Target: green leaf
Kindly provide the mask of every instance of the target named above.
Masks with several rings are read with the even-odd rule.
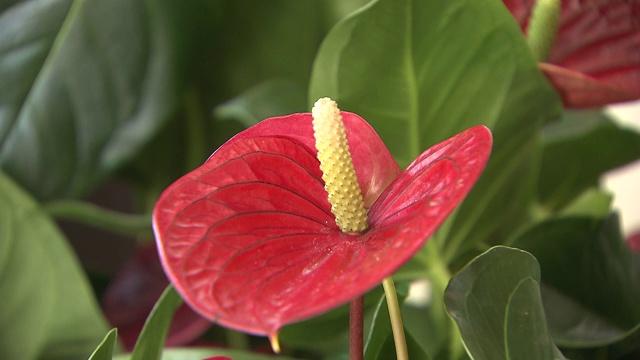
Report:
[[[161,358],[163,347],[173,315],[176,309],[182,304],[182,300],[180,296],[170,284],[163,293],[152,310],[147,320],[137,341],[131,356],[131,360],[152,360]]]
[[[259,121],[270,117],[284,115],[299,112],[309,112],[306,108],[306,96],[304,90],[297,84],[291,81],[280,79],[272,79],[258,84],[252,87],[240,95],[218,106],[214,110],[214,115],[218,118],[224,120],[236,120],[248,127],[254,125]]]
[[[453,277],[445,293],[445,303],[447,310],[458,326],[469,355],[474,359],[553,359],[556,350],[548,332],[539,288],[540,270],[535,258],[530,254],[521,250],[499,246],[492,248],[469,263],[460,273]]]
[[[188,9],[185,2],[147,1],[35,0],[18,3],[0,15],[0,143],[0,168],[40,199],[47,199],[81,195],[92,189],[100,180],[135,154],[165,123],[179,105],[185,68],[181,62],[186,56]]]
[[[492,128],[495,141],[492,159],[475,189],[463,204],[447,234],[441,233],[442,242],[447,248],[445,255],[448,262],[463,248],[491,237],[496,232],[510,233],[524,217],[534,194],[540,128],[543,121],[561,115],[561,103],[540,73],[518,26],[499,0],[424,1],[420,0],[379,0],[373,2],[335,26],[322,43],[314,65],[309,94],[310,103],[323,96],[330,96],[339,103],[342,110],[356,112],[372,124],[401,165],[405,165],[428,147],[480,122]],[[481,212],[477,208],[486,208],[494,210]]]
[[[571,217],[548,220],[526,231],[513,245],[530,252],[536,256],[542,269],[543,279],[542,295],[547,313],[549,327],[555,341],[561,346],[574,347],[590,347],[606,345],[619,341],[633,333],[640,324],[640,309],[637,304],[640,297],[640,274],[634,269],[632,255],[620,234],[617,216],[613,215],[604,220],[587,217]]]
[[[5,175],[0,172],[0,259],[0,292],[2,300],[0,313],[0,359],[67,359],[86,358],[102,339],[107,330],[106,325],[86,277],[71,248],[54,224],[28,195]]]
[[[538,187],[540,201],[551,210],[559,209],[568,203],[587,188],[597,186],[601,175],[605,172],[640,158],[640,133],[617,124],[601,112],[592,111],[588,112],[568,112],[563,120],[546,126],[543,133],[544,147],[540,181]]]
[[[94,351],[89,358],[89,360],[110,360],[113,358],[113,354],[116,343],[117,337],[117,330],[118,329],[114,328],[109,331],[103,340]]]

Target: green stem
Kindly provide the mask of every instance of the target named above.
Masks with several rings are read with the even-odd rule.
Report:
[[[561,5],[560,0],[537,0],[534,6],[527,31],[529,44],[532,51],[537,61],[545,61],[548,57],[555,42],[558,27]]]
[[[398,360],[408,360],[408,353],[405,336],[401,313],[394,282],[391,276],[387,276],[382,282],[388,306],[390,318],[396,351],[397,357]]]
[[[58,219],[63,219],[70,220],[89,225],[123,235],[138,237],[151,235],[151,219],[149,215],[141,215],[127,214],[105,209],[90,203],[76,200],[61,200],[44,204],[44,210],[51,216]]]

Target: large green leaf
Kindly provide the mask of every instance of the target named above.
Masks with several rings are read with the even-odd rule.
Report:
[[[543,298],[551,332],[555,341],[560,345],[570,347],[593,347],[609,344],[621,340],[640,329],[640,308],[637,303],[640,298],[640,274],[635,270],[631,254],[620,234],[617,216],[613,215],[605,220],[588,217],[571,217],[548,220],[528,230],[513,245],[530,252],[536,256],[542,269],[543,278]]]
[[[537,163],[539,130],[543,120],[560,115],[560,102],[539,72],[518,26],[499,0],[464,0],[450,1],[428,0],[377,0],[336,25],[323,42],[315,62],[309,93],[310,102],[322,96],[330,96],[340,103],[341,109],[358,113],[374,126],[401,165],[405,165],[429,146],[476,124],[486,124],[492,129],[495,139],[494,153],[484,175],[459,212],[446,242],[448,258],[454,257],[462,243],[472,244],[500,230],[507,233],[518,225],[533,194]],[[476,211],[480,208],[492,211]]]
[[[0,298],[2,302],[0,309],[0,359],[76,359],[88,357],[108,330],[87,280],[74,254],[57,228],[28,195],[7,177],[0,173],[0,248]]]
[[[553,359],[556,349],[547,330],[547,326],[539,288],[540,269],[536,260],[532,255],[521,250],[504,247],[494,247],[474,260],[458,274],[453,277],[446,291],[445,304],[449,313],[458,325],[469,355],[476,360],[486,359],[490,360],[501,359]]]
[[[34,0],[17,3],[0,14],[0,142],[0,167],[33,194],[42,199],[85,194],[111,171],[133,155],[167,120],[181,100],[185,40],[190,38],[183,25],[187,19],[188,2],[162,1]]]
[[[640,133],[631,129],[618,125],[603,113],[596,111],[588,112],[569,112],[562,121],[550,124],[546,126],[543,133],[544,147],[540,181],[538,185],[538,190],[541,202],[551,210],[558,209],[565,205],[588,187],[597,186],[601,175],[605,172],[640,158]]]

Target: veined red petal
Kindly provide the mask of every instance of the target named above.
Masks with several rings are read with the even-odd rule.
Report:
[[[485,127],[476,127],[427,151],[384,191],[371,210],[370,228],[362,234],[344,234],[338,228],[331,212],[315,153],[306,144],[310,141],[302,135],[284,136],[259,129],[241,133],[217,150],[205,164],[177,181],[163,193],[154,210],[154,227],[164,267],[176,288],[191,306],[209,319],[232,328],[256,334],[274,334],[283,325],[313,316],[342,304],[372,288],[411,257],[462,198],[482,171],[491,147],[491,135]],[[277,118],[276,124],[305,120],[299,116]],[[369,155],[374,147],[355,145],[356,153]]]
[[[562,1],[562,7],[557,38],[547,62],[564,69],[564,71],[546,65],[540,67],[559,92],[566,106],[572,108],[598,107],[610,103],[640,99],[640,11],[640,0],[576,0],[574,1]],[[503,0],[525,32],[535,0]]]
[[[210,319],[244,331],[266,334],[280,327],[283,320],[290,320],[278,310],[275,287],[295,287],[295,284],[284,283],[275,285],[274,281],[286,271],[305,261],[316,252],[314,244],[324,237],[340,232],[336,225],[324,190],[318,161],[310,151],[294,139],[272,137],[239,138],[224,145],[202,166],[178,180],[163,193],[154,210],[154,226],[164,267],[173,283],[184,298],[199,312]],[[266,302],[258,301],[264,296],[273,298]],[[270,294],[262,295],[263,290]]]
[[[366,121],[356,114],[343,111],[341,113],[347,131],[347,135],[354,166],[363,195],[365,207],[369,209],[381,193],[397,176],[400,172],[400,168],[377,133]],[[265,120],[235,136],[230,142],[240,139],[245,139],[266,136],[286,137],[294,139],[307,148],[315,157],[317,153],[313,133],[312,118],[311,113],[301,113],[272,118]]]
[[[465,131],[428,149],[409,165],[381,196],[369,213],[371,233],[366,235],[369,246],[378,249],[370,252],[395,263],[399,266],[409,259],[428,239],[464,198],[471,189],[483,171],[490,155],[492,144],[492,134],[485,126],[476,126]],[[373,244],[381,241],[380,245]]]

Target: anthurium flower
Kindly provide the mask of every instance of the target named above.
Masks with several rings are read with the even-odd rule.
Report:
[[[561,1],[561,9],[557,36],[553,47],[547,59],[538,66],[557,90],[568,108],[590,108],[618,102],[640,99],[640,22],[640,0],[578,0],[576,1]],[[537,0],[503,0],[522,28],[523,32],[527,33],[533,7]]]
[[[344,167],[324,183],[316,148],[312,114],[302,113],[267,119],[235,136],[215,151],[203,165],[176,181],[161,195],[154,210],[154,228],[164,268],[176,288],[188,303],[201,314],[222,325],[250,333],[274,336],[283,325],[317,315],[362,295],[395,271],[423,246],[429,237],[463,199],[482,172],[488,159],[492,142],[491,132],[483,126],[473,127],[426,150],[402,172],[380,138],[369,124],[355,113],[341,112],[343,125],[365,212],[366,223],[345,232],[337,224],[325,187],[340,186],[351,176]],[[328,157],[344,157],[344,147],[328,150]],[[350,190],[332,195],[347,198],[353,195]],[[328,140],[329,147],[344,141]]]

